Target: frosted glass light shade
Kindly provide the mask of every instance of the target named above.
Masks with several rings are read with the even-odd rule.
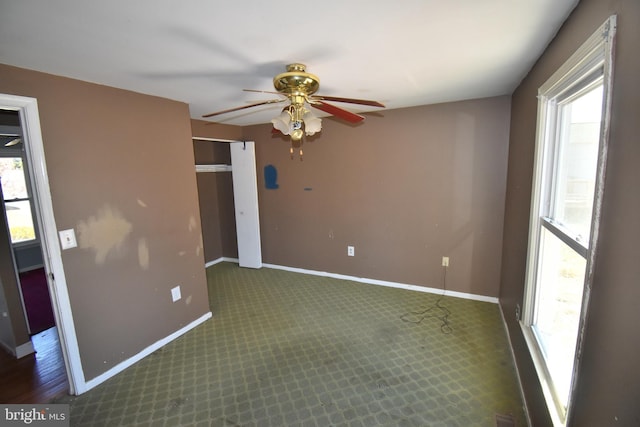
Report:
[[[291,117],[289,113],[285,110],[277,117],[271,120],[272,124],[273,124],[274,128],[281,132],[285,135],[290,135],[290,127]]]
[[[308,136],[312,136],[317,132],[321,131],[321,119],[314,116],[311,112],[306,112],[303,118],[305,125],[305,131]]]

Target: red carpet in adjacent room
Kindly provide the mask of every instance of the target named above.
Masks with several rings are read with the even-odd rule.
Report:
[[[31,334],[35,334],[54,326],[55,324],[47,282],[44,269],[40,268],[19,274],[23,297],[29,323]]]

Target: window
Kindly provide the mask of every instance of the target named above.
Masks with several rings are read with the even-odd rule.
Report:
[[[608,111],[611,70],[612,41],[615,30],[615,17],[611,17],[539,90],[536,159],[531,211],[525,300],[522,322],[523,331],[542,384],[549,409],[556,425],[565,425],[570,415],[572,392],[581,344],[581,332],[588,302],[592,262],[596,252],[600,204],[602,196],[608,123]]]
[[[12,242],[14,244],[36,240],[36,235],[33,218],[32,201],[29,189],[25,167],[22,156],[7,156],[7,153],[1,153],[0,162],[0,179],[4,200],[6,215]]]

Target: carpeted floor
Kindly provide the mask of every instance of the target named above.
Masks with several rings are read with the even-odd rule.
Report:
[[[209,268],[207,272],[213,318],[96,388],[78,397],[65,397],[57,402],[71,404],[71,425],[76,426],[339,426],[488,426],[496,426],[496,415],[511,416],[519,427],[526,425],[511,355],[497,305],[448,297],[441,300],[435,295],[263,268],[259,270],[243,269],[233,264],[223,263]]]
[[[44,268],[39,268],[26,272],[20,273],[19,276],[23,299],[29,324],[31,334],[36,334],[52,327],[55,326],[53,311]]]

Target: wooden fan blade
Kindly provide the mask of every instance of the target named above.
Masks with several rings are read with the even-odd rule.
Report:
[[[371,106],[380,107],[384,108],[386,106],[381,103],[376,101],[357,99],[337,97],[320,95],[315,95],[310,98],[313,100],[324,100],[328,101],[349,103],[356,104]]]
[[[365,119],[365,117],[351,112],[346,110],[324,102],[317,100],[310,104],[313,107],[328,113],[345,120],[351,123],[357,123]]]
[[[258,90],[250,89],[243,89],[243,91],[250,92],[260,93],[264,93],[280,95],[285,96],[285,95],[279,92],[271,91]]]
[[[258,102],[246,105],[225,110],[215,112],[203,115],[204,118],[210,117],[227,113],[241,110],[257,106],[269,104],[282,102],[287,99],[273,99],[275,100],[270,100]]]

